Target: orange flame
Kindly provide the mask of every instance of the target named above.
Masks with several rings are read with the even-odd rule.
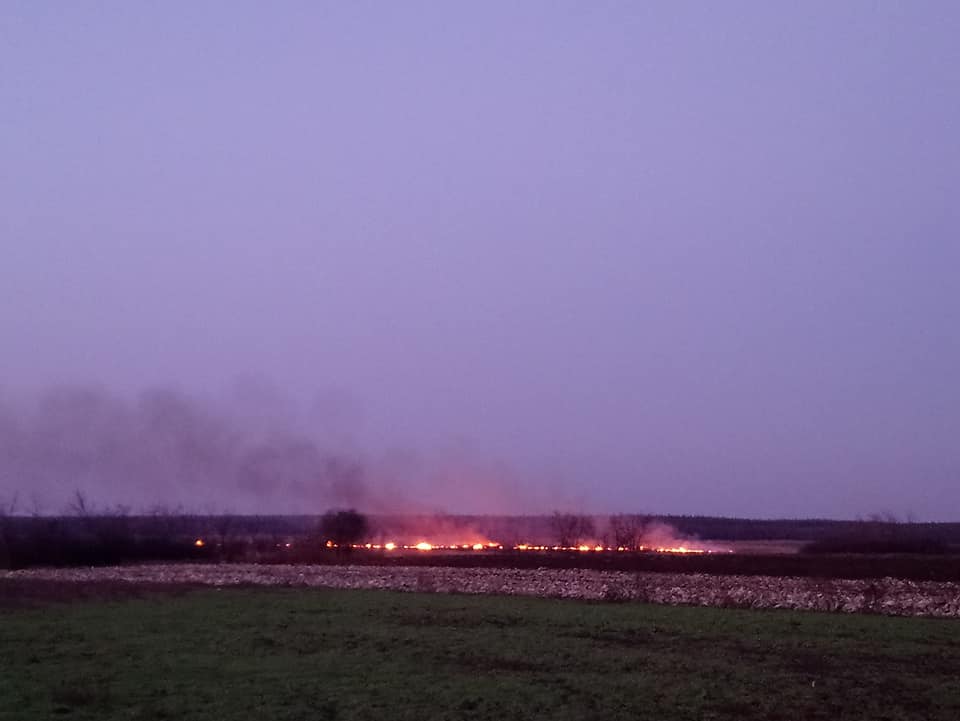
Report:
[[[519,543],[505,548],[515,551],[575,551],[583,553],[596,552],[634,552],[632,551],[680,554],[704,554],[731,551],[712,548],[694,548],[683,545],[668,547],[648,547],[641,545],[635,548],[621,546],[609,547],[599,544],[594,545],[584,544],[568,547],[556,545],[552,546],[527,543]],[[401,550],[426,552],[435,551],[468,551],[481,552],[487,550],[504,550],[505,546],[496,542],[469,542],[445,545],[422,540],[412,545],[402,545],[392,541],[382,544],[352,544],[352,548],[390,551]],[[199,547],[204,545],[203,539],[197,539],[196,544]],[[325,544],[331,549],[336,546],[329,541]]]

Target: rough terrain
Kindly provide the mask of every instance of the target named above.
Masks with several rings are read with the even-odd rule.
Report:
[[[85,584],[103,582],[157,585],[260,586],[296,586],[353,589],[381,589],[451,593],[520,595],[614,601],[635,600],[660,604],[748,608],[810,610],[907,616],[960,617],[960,583],[914,581],[891,578],[856,580],[785,577],[655,573],[569,569],[468,568],[411,566],[207,564],[149,564],[92,568],[38,569],[2,572],[0,578],[9,582],[40,581]]]

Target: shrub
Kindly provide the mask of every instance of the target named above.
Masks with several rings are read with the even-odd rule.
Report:
[[[345,550],[350,548],[351,544],[359,543],[368,537],[370,530],[367,517],[353,509],[346,510],[330,510],[321,519],[319,525],[319,533],[324,543],[329,542],[341,549]]]

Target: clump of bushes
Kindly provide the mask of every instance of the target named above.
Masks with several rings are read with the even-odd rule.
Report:
[[[353,509],[345,510],[331,510],[324,514],[320,520],[318,531],[321,540],[325,543],[329,542],[342,550],[349,550],[351,544],[356,544],[366,540],[369,535],[370,529],[367,517]]]

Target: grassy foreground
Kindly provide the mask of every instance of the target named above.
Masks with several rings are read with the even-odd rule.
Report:
[[[921,619],[604,604],[539,599],[346,591],[230,589],[208,590],[122,601],[90,601],[0,612],[0,720],[23,721],[42,719],[388,719],[392,721],[438,719],[656,719],[931,719],[960,719],[960,622]]]

